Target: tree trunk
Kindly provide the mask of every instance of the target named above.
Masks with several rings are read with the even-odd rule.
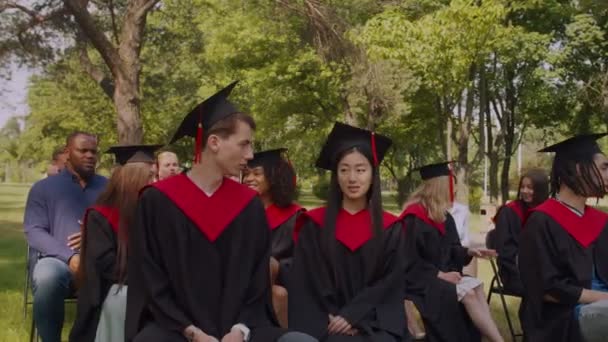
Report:
[[[503,119],[504,155],[503,166],[501,174],[501,186],[502,202],[505,203],[509,198],[509,178],[511,159],[514,151],[515,135],[515,121],[517,102],[517,94],[513,83],[515,76],[512,68],[507,67],[505,73],[507,83],[505,94],[506,105],[503,115]]]
[[[118,78],[115,82],[114,104],[117,114],[117,124],[118,142],[121,144],[141,144],[143,140],[143,131],[140,116],[140,103],[138,95],[138,91],[132,82]]]
[[[469,203],[469,178],[468,180],[469,166],[468,156],[469,150],[469,140],[472,127],[474,106],[475,93],[474,88],[475,86],[473,81],[476,74],[476,65],[474,64],[470,66],[469,73],[469,81],[470,86],[466,89],[465,111],[464,116],[459,124],[458,130],[458,135],[455,139],[458,151],[458,155],[457,159],[458,165],[456,169],[457,187],[457,199],[460,203],[467,204]]]
[[[494,142],[494,138],[492,130],[491,115],[489,112],[486,117],[488,130],[488,149],[489,169],[488,173],[489,183],[489,187],[490,199],[491,203],[495,203],[498,201],[499,193],[499,162],[500,164],[499,156],[499,152],[498,148],[501,137],[496,137],[496,145]]]

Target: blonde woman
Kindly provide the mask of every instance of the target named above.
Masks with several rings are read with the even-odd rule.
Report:
[[[406,288],[405,298],[413,301],[420,312],[425,326],[427,341],[480,341],[480,333],[490,341],[499,342],[503,341],[486,302],[481,280],[461,274],[462,268],[471,261],[471,257],[488,257],[497,255],[494,250],[466,248],[461,245],[454,221],[448,211],[453,201],[453,180],[449,162],[423,166],[419,171],[424,183],[411,195],[401,216],[405,231],[405,241],[404,254],[408,264],[406,268]]]

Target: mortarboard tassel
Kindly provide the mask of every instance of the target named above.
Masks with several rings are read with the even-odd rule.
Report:
[[[379,166],[378,160],[376,146],[375,134],[373,131],[371,134],[371,143],[373,158],[374,166],[377,167]]]
[[[450,203],[454,203],[454,176],[452,168],[451,163],[448,164],[449,176],[449,183],[450,199]]]
[[[203,128],[201,122],[199,122],[197,128],[196,138],[195,143],[195,148],[194,163],[197,164],[201,162],[202,154],[202,146],[203,132]]]

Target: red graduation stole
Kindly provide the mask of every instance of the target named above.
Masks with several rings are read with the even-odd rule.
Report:
[[[306,210],[299,205],[295,203],[283,208],[277,206],[273,204],[266,208],[266,214],[268,222],[272,231],[285,222],[295,214],[299,211]]]
[[[230,179],[224,178],[222,183],[215,193],[209,196],[197,186],[184,174],[180,174],[149,185],[146,187],[153,187],[159,190],[167,196],[197,227],[212,243],[221,235],[224,230],[249,203],[252,199],[256,197],[257,193],[249,188]]]
[[[544,213],[553,219],[577,241],[585,248],[596,240],[608,222],[608,214],[586,205],[584,215],[580,217],[570,209],[565,206],[554,199],[549,199],[532,210],[539,211]]]
[[[418,203],[414,203],[406,208],[404,212],[400,215],[399,220],[403,219],[409,215],[413,215],[421,220],[426,223],[434,227],[439,231],[441,235],[445,235],[446,228],[445,227],[445,222],[438,223],[432,220],[428,215],[426,208],[422,204]]]
[[[528,218],[531,212],[531,209],[524,210],[523,204],[519,200],[515,200],[509,202],[502,207],[501,207],[497,213],[492,219],[492,220],[495,224],[497,219],[498,213],[502,208],[507,207],[514,211],[515,213],[520,219],[522,225],[521,228],[523,229],[524,225]]]
[[[372,238],[371,217],[369,210],[364,209],[354,214],[350,214],[346,210],[341,209],[338,214],[336,221],[335,234],[337,240],[354,252]],[[320,227],[324,227],[324,222],[326,207],[320,207],[304,213],[301,217],[307,216]],[[386,229],[397,221],[397,217],[387,212],[383,212],[383,228]],[[299,231],[301,225],[296,226],[296,235]]]
[[[88,216],[91,210],[94,210],[100,213],[104,217],[108,220],[113,231],[116,233],[118,232],[120,217],[119,210],[116,208],[106,206],[96,205],[86,209],[83,221],[86,227]]]

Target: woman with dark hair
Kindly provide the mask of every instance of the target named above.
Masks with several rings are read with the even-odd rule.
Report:
[[[471,262],[472,257],[491,257],[497,255],[493,250],[466,248],[461,245],[455,222],[447,210],[452,206],[454,194],[453,177],[449,161],[425,166],[419,169],[423,183],[410,197],[400,218],[404,222],[405,236],[404,258],[408,261],[405,272],[406,276],[404,298],[414,302],[422,317],[425,325],[426,340],[431,342],[464,341],[480,341],[479,332],[491,342],[503,342],[502,338],[486,303],[482,283],[479,279],[461,274],[463,267]]]
[[[498,260],[499,273],[505,290],[521,295],[523,291],[517,265],[520,233],[532,209],[544,202],[549,197],[549,181],[547,173],[543,170],[539,169],[532,169],[525,173],[520,179],[518,191],[516,200],[510,202],[500,208],[495,218],[495,232],[493,244],[498,252]]]
[[[289,316],[289,328],[307,333],[323,341],[402,341],[406,333],[404,308],[402,299],[403,285],[403,260],[399,252],[402,241],[402,230],[394,216],[382,210],[379,168],[379,164],[392,142],[388,137],[340,123],[336,123],[322,150],[315,166],[332,171],[327,206],[304,213],[296,226],[296,243],[293,265],[290,271],[289,291],[290,295]]]
[[[288,302],[287,293],[285,287],[286,281],[284,272],[278,272],[285,269],[293,256],[293,236],[296,219],[304,209],[294,202],[296,188],[295,173],[289,161],[284,158],[285,148],[256,152],[253,159],[248,162],[248,166],[243,175],[243,183],[257,192],[264,205],[268,222],[271,230],[271,271],[273,302],[274,309],[281,326],[286,328],[288,324],[287,309]]]
[[[518,264],[523,288],[523,298],[520,317],[526,340],[535,342],[552,341],[585,342],[605,341],[608,330],[606,323],[608,316],[608,214],[586,205],[588,198],[605,196],[608,183],[608,159],[595,141],[607,134],[588,134],[574,137],[545,148],[539,152],[555,152],[551,173],[551,198],[535,208],[529,217],[521,234]]]
[[[154,161],[154,152],[160,145],[113,146],[106,152],[115,154],[118,166],[114,170],[106,188],[97,201],[95,205],[87,210],[83,225],[80,267],[78,271],[79,288],[76,319],[70,334],[70,341],[79,342],[108,342],[124,340],[124,324],[126,308],[127,276],[127,244],[129,233],[129,228],[133,223],[139,191],[154,179],[153,165]]]
[[[287,150],[283,148],[255,153],[253,159],[248,162],[248,167],[244,172],[243,183],[253,189],[257,191],[265,207],[269,224],[272,231],[271,240],[271,256],[280,262],[284,259],[293,257],[293,231],[296,219],[304,209],[294,202],[296,188],[294,171],[290,164],[282,155]]]

